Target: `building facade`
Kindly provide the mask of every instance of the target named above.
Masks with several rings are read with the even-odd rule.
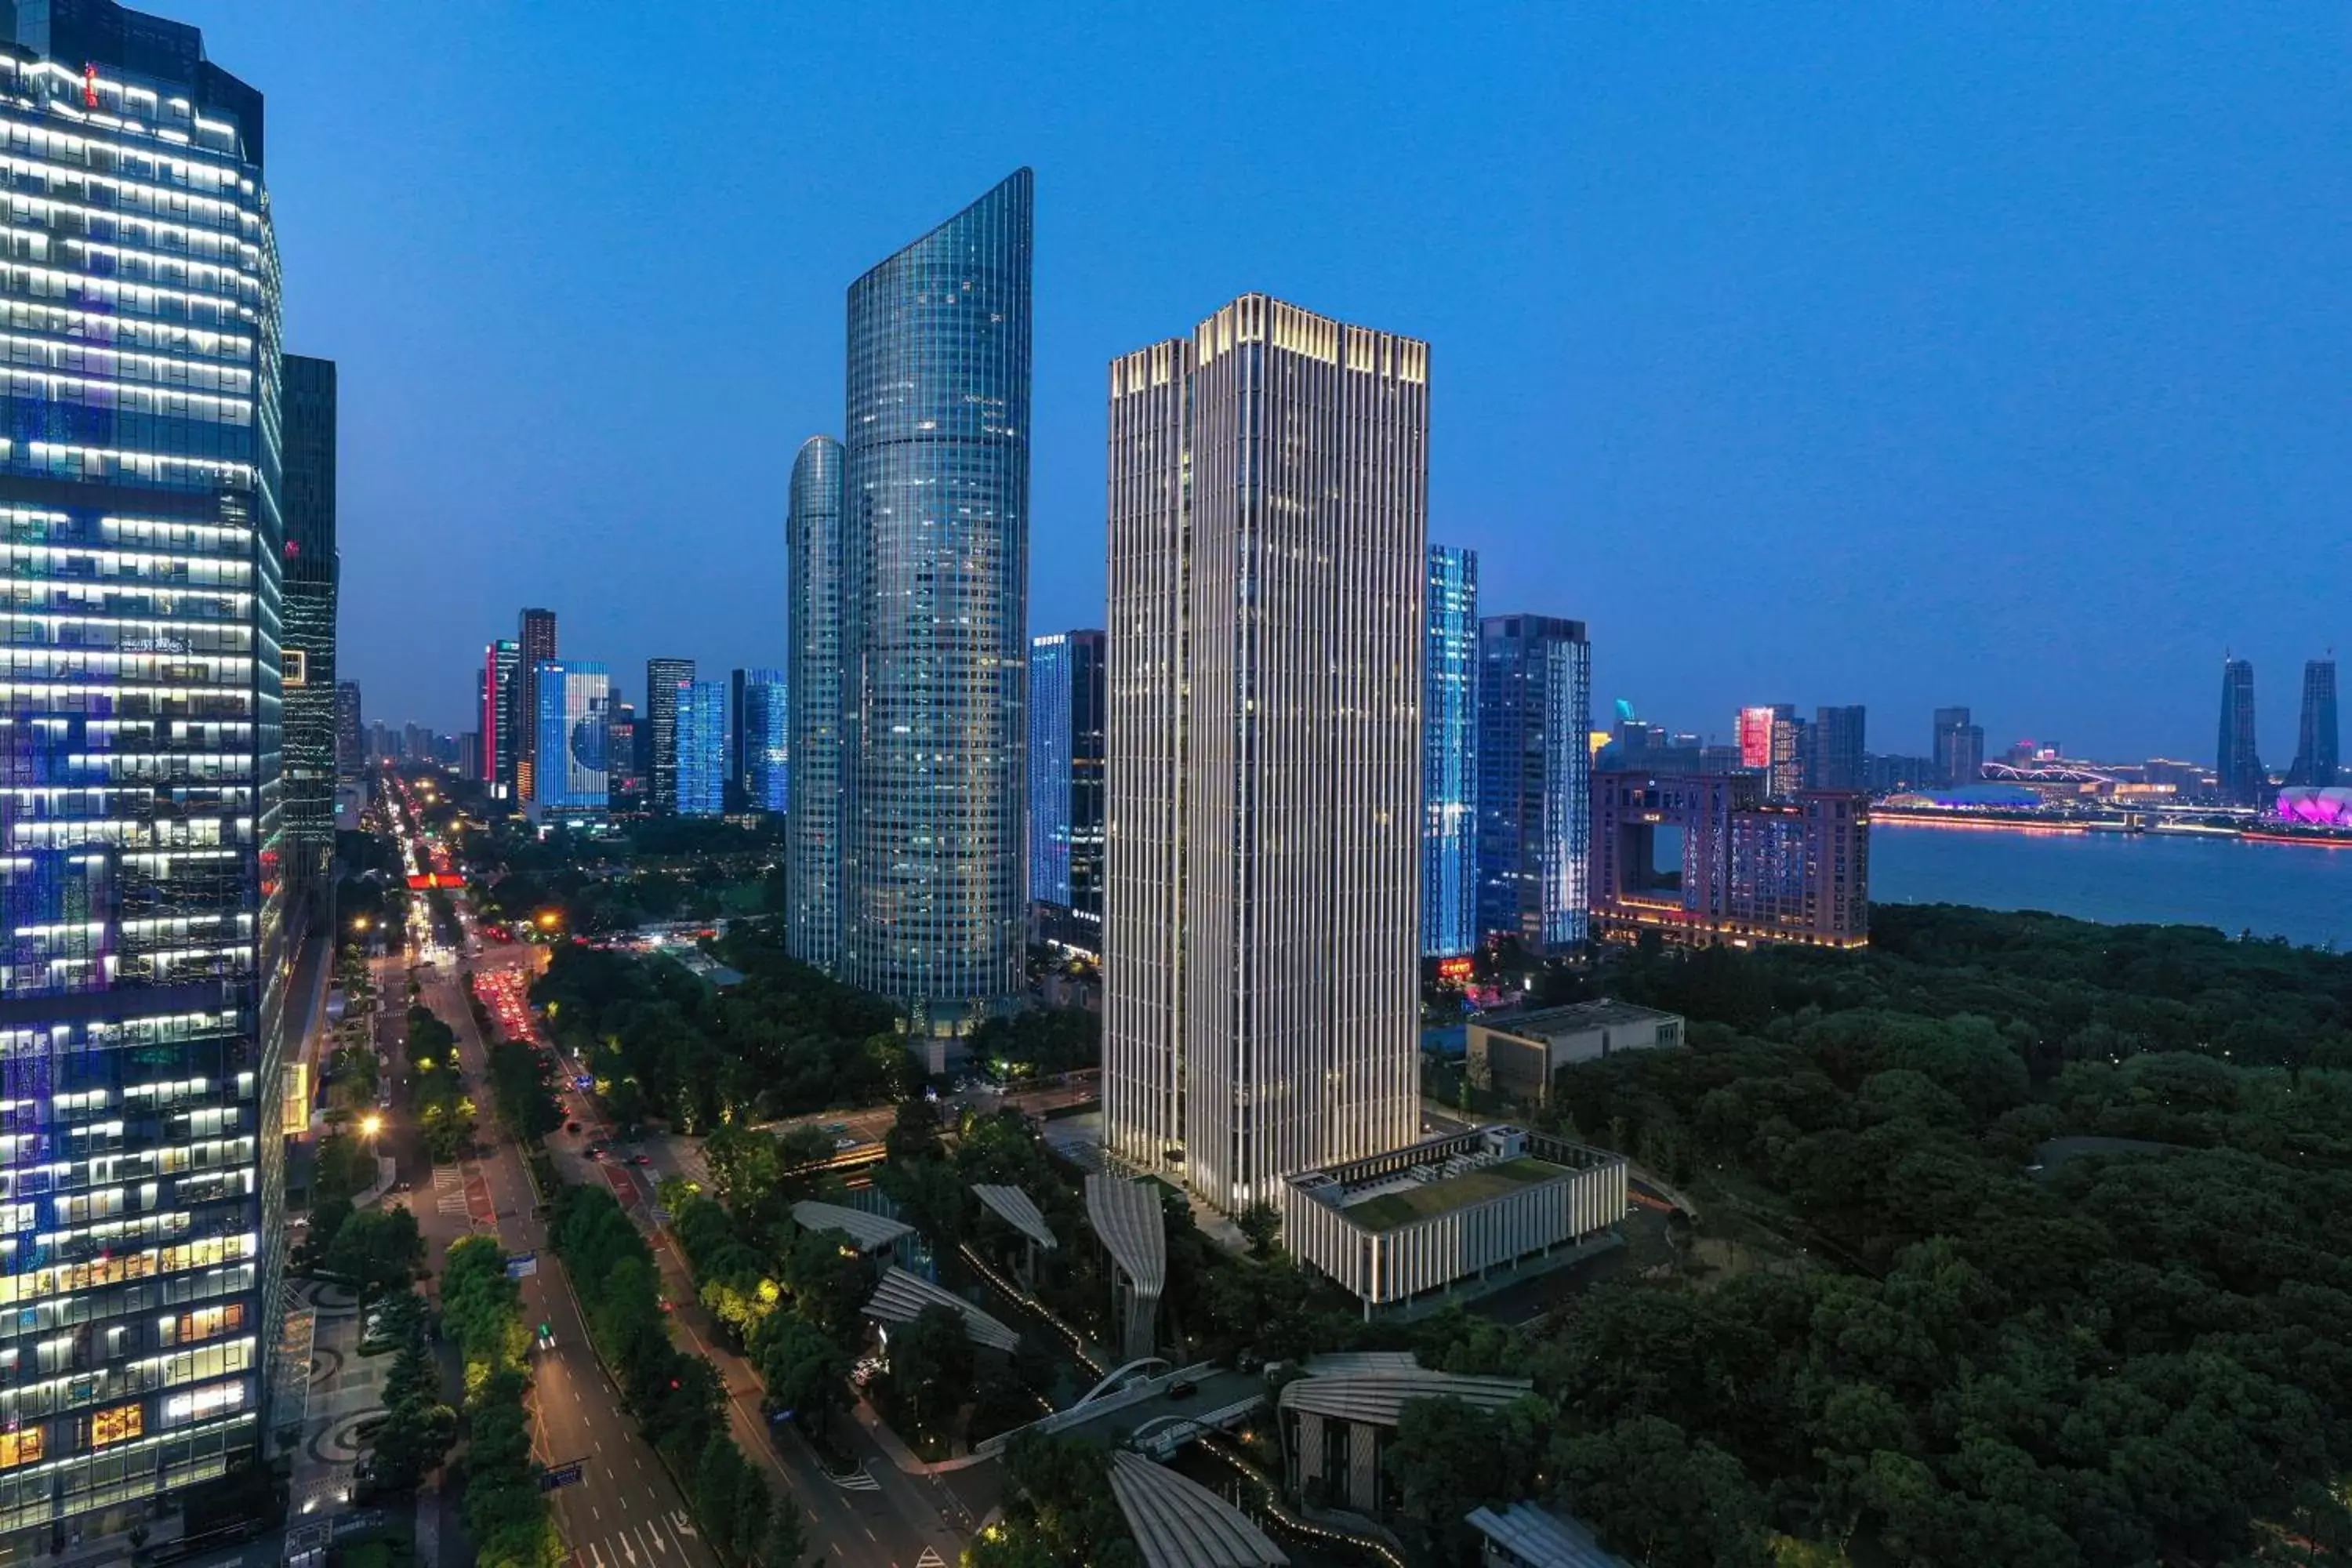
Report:
[[[1539,616],[1486,616],[1480,624],[1478,709],[1478,924],[1481,937],[1514,937],[1532,952],[1551,952],[1579,945],[1589,936],[1587,885],[1590,833],[1591,723],[1591,649],[1582,622]]]
[[[530,805],[532,820],[583,824],[600,818],[609,806],[609,672],[603,663],[581,660],[543,660],[534,667],[531,686],[538,706],[533,751],[534,795]]]
[[[842,978],[898,1005],[916,1036],[949,1035],[1017,1006],[1025,991],[1025,715],[1033,175],[1025,168],[859,279],[848,290],[842,588],[845,743]]]
[[[486,647],[478,692],[478,773],[493,798],[508,798],[511,793],[517,748],[513,717],[520,646],[517,639],[499,639]]]
[[[614,811],[633,811],[642,808],[646,788],[645,777],[637,760],[642,750],[639,721],[635,707],[621,700],[620,688],[613,685],[607,692],[606,743],[608,805]]]
[[[1592,909],[1597,935],[1628,942],[1652,932],[1673,943],[1697,946],[1783,942],[1838,948],[1867,944],[1868,797],[1858,793],[1804,791],[1790,803],[1767,800],[1762,779],[1749,773],[1704,774],[1612,772],[1593,778]]]
[[[1973,784],[1980,779],[1984,756],[1983,729],[1971,721],[1970,709],[1964,707],[1936,709],[1933,722],[1933,753],[1937,783],[1954,786]]]
[[[1865,746],[1865,708],[1861,705],[1819,707],[1809,734],[1810,749],[1806,787],[1846,791],[1867,790],[1869,779]]]
[[[728,688],[720,683],[689,680],[672,687],[674,750],[673,809],[677,816],[715,816],[723,813],[728,778]]]
[[[645,716],[648,807],[656,815],[676,815],[679,812],[678,774],[680,762],[677,710],[682,692],[695,682],[697,668],[693,659],[657,657],[647,660]]]
[[[839,962],[842,928],[843,770],[842,517],[843,449],[840,441],[820,435],[803,442],[793,468],[786,530],[790,647],[786,668],[789,750],[797,777],[785,847],[787,876],[786,947],[793,957],[831,973]]]
[[[1425,958],[1469,954],[1478,942],[1478,726],[1481,662],[1477,554],[1470,549],[1432,543],[1428,548],[1423,700],[1422,952]]]
[[[538,800],[535,763],[542,709],[536,688],[540,664],[558,658],[557,617],[553,611],[542,608],[524,608],[518,616],[518,659],[513,688],[511,731],[515,739],[513,773],[516,798],[526,805]]]
[[[734,671],[735,752],[745,808],[755,813],[787,814],[790,806],[790,702],[786,672],[778,668],[756,668]]]
[[[1098,955],[1101,944],[1105,707],[1107,689],[1107,638],[1100,629],[1042,635],[1031,639],[1030,675],[1028,876],[1030,900],[1037,906],[1041,933],[1048,940]]]
[[[281,418],[284,611],[283,644],[284,689],[282,749],[288,883],[305,925],[331,919],[338,753],[335,696],[339,567],[336,529],[337,384],[334,361],[288,354],[282,360]]]
[[[58,1552],[132,1527],[167,1494],[217,1475],[263,1447],[266,1357],[279,1327],[283,1237],[282,1011],[295,946],[287,925],[288,825],[282,791],[287,531],[281,510],[279,265],[265,185],[262,95],[206,58],[198,29],[97,1],[22,3],[0,12],[0,97],[13,214],[0,289],[11,328],[0,476],[12,632],[1,658],[9,721],[0,731],[12,787],[0,794],[0,1097],[6,1104],[0,1240],[7,1332],[0,1352],[0,1530],[11,1552]]]
[[[2338,778],[2340,730],[2338,725],[2336,668],[2333,658],[2306,661],[2304,673],[2297,753],[2288,779],[2289,784],[2325,789],[2334,785]]]
[[[1473,1018],[1465,1027],[1465,1069],[1473,1084],[1544,1104],[1550,1100],[1555,1076],[1561,1068],[1631,1050],[1679,1047],[1685,1041],[1684,1018],[1611,998],[1494,1017]]]
[[[340,680],[335,685],[337,762],[340,773],[347,779],[354,777],[363,771],[368,762],[361,687],[356,681]]]
[[[2265,793],[2266,774],[2260,759],[2257,741],[2253,669],[2250,660],[2232,658],[2225,660],[2221,696],[2216,771],[2216,791],[2224,804],[2242,805],[2260,805]]]
[[[1249,293],[1217,310],[1193,331],[1114,360],[1110,368],[1108,783],[1103,1087],[1108,1148],[1129,1164],[1174,1176],[1224,1210],[1276,1200],[1287,1173],[1395,1147],[1417,1128],[1422,675],[1429,402],[1428,345]]]

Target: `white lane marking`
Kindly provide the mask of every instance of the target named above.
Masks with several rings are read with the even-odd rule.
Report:
[[[945,1562],[937,1550],[927,1546],[917,1561],[916,1568],[946,1568]]]
[[[680,1539],[693,1539],[696,1535],[696,1531],[686,1513],[680,1510],[669,1510],[668,1519],[674,1534]]]

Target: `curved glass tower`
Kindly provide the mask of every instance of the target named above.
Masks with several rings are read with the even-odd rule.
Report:
[[[843,978],[900,1004],[917,1033],[946,1034],[1017,1003],[1025,948],[1025,611],[1033,175],[1024,168],[857,280],[848,291],[843,550],[845,791]]]
[[[798,960],[832,971],[841,951],[842,772],[841,684],[842,680],[841,527],[843,444],[829,436],[816,436],[803,443],[793,468],[787,521],[789,657],[786,674],[789,747],[794,775],[787,836],[788,951]]]

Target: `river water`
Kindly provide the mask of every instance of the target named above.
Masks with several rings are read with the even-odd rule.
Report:
[[[2031,909],[2113,923],[2182,923],[2286,938],[2297,943],[2352,950],[2352,848],[2253,842],[2235,838],[2115,833],[2038,833],[1879,822],[1872,829],[1870,883],[1874,902],[1954,902],[2003,910]]]

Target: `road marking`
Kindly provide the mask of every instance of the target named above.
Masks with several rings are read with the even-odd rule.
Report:
[[[856,1470],[846,1477],[838,1477],[828,1474],[828,1479],[841,1489],[861,1491],[878,1491],[882,1489],[879,1481],[873,1476],[862,1461]]]
[[[667,1516],[674,1534],[683,1539],[693,1539],[696,1535],[696,1531],[684,1510],[672,1510]]]
[[[917,1560],[916,1568],[947,1568],[946,1563],[935,1548],[927,1547]]]

